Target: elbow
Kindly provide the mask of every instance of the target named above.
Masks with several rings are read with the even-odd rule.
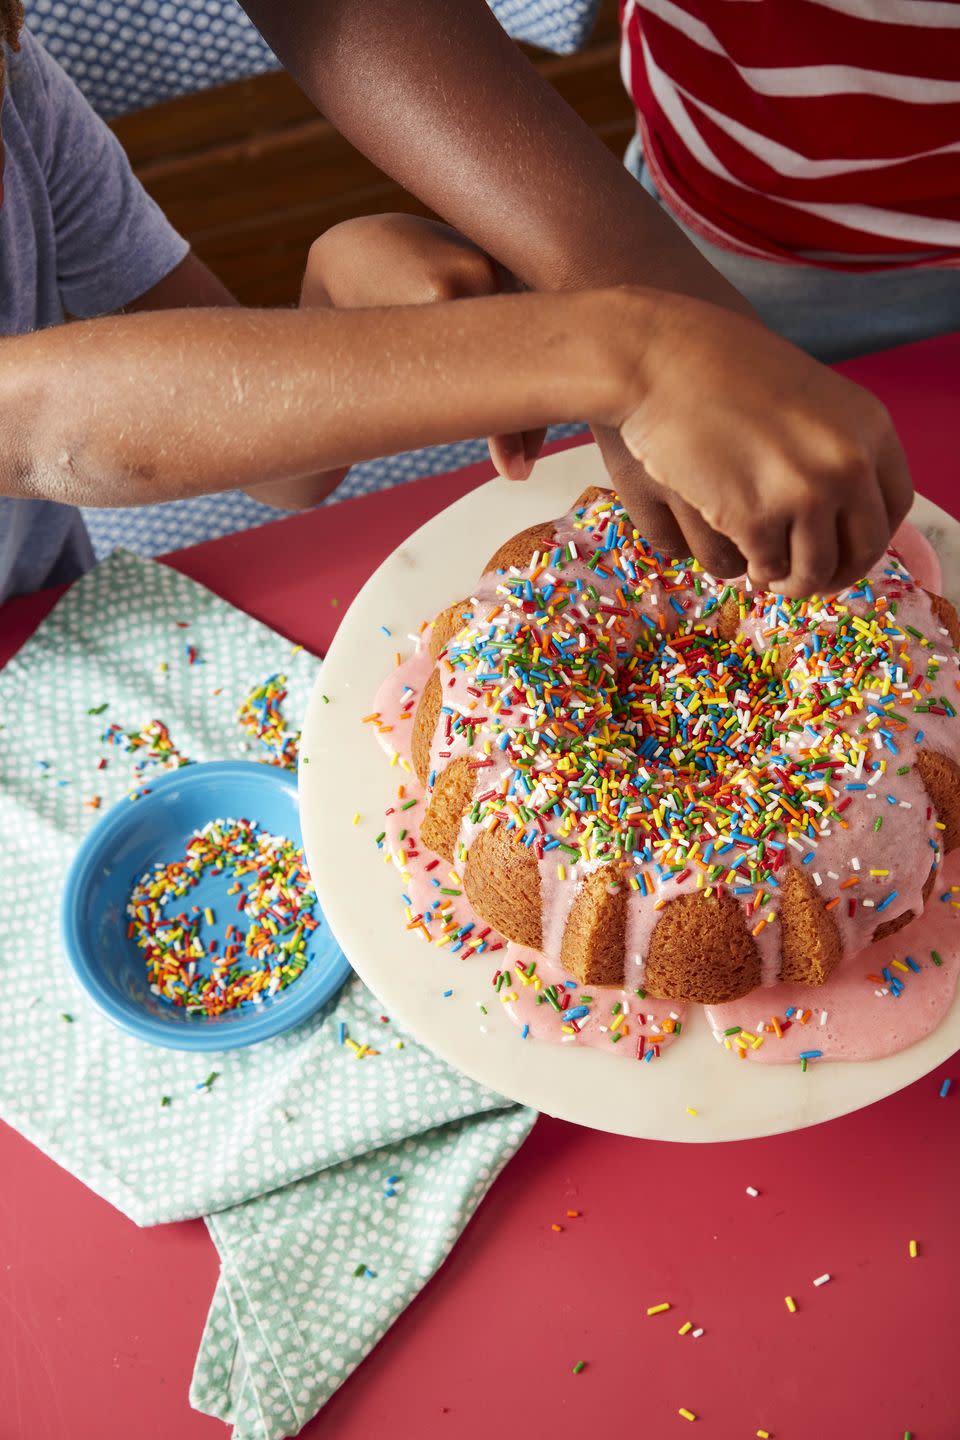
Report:
[[[76,465],[62,427],[63,397],[45,364],[23,363],[23,354],[4,343],[0,351],[0,495],[13,498],[54,500],[75,503],[79,484]]]
[[[39,413],[45,408],[43,399],[33,378],[28,379],[11,366],[8,372],[5,368],[0,375],[0,496],[17,498],[43,498],[42,474],[43,466],[37,439],[37,421]]]
[[[99,492],[110,487],[91,483],[89,445],[83,445],[83,426],[75,423],[78,418],[64,402],[62,373],[56,377],[54,367],[41,363],[22,365],[4,364],[8,353],[5,345],[0,350],[0,496],[24,499],[39,499],[74,505],[118,502],[110,498],[102,498]]]

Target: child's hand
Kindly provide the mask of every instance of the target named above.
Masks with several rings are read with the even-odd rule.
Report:
[[[311,247],[301,294],[301,307],[367,308],[394,305],[421,305],[517,290],[514,278],[480,249],[445,224],[402,214],[383,214],[349,220],[327,230]],[[537,430],[489,438],[490,455],[500,475],[518,480],[527,478],[541,448],[545,431]]]
[[[731,574],[745,567],[753,584],[795,596],[834,592],[857,580],[876,562],[911,505],[912,488],[905,457],[885,407],[865,390],[818,363],[759,324],[702,301],[664,294],[648,317],[648,338],[635,373],[636,406],[621,419],[620,434],[626,447],[644,468],[618,466],[614,476],[626,507],[640,530],[680,529],[685,550],[710,564],[705,545],[716,553],[718,536],[734,546],[718,556],[720,573]],[[670,533],[655,539],[672,549]],[[652,495],[643,470],[656,487]]]

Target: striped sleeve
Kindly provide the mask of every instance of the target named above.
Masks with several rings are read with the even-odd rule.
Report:
[[[789,5],[760,0],[621,0],[623,78],[635,103],[645,157],[666,204],[690,227],[724,248],[776,260],[858,268],[959,263],[960,259],[960,4],[950,0],[795,0]]]

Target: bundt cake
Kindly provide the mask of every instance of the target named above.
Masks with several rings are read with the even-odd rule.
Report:
[[[903,925],[923,907],[942,853],[960,843],[960,727],[956,722],[958,617],[950,603],[917,587],[893,550],[861,583],[834,598],[797,601],[714,580],[693,562],[668,561],[640,539],[613,493],[591,487],[564,517],[518,533],[494,554],[474,594],[436,616],[428,639],[435,666],[418,702],[412,738],[413,763],[428,795],[420,841],[455,866],[476,914],[510,939],[556,958],[581,986],[634,987],[673,1000],[720,1004],[778,980],[819,986],[844,958]]]

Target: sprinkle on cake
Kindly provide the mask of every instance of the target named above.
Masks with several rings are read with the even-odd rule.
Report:
[[[759,957],[755,965],[738,935],[726,977],[740,993],[783,977],[819,983],[842,953],[861,946],[885,924],[922,909],[921,891],[942,852],[960,839],[960,731],[949,692],[957,693],[956,617],[949,604],[921,590],[892,550],[866,579],[837,597],[797,601],[716,582],[692,561],[668,561],[643,542],[610,492],[590,491],[566,517],[518,536],[501,548],[472,600],[451,608],[434,622],[436,669],[418,708],[413,754],[429,793],[423,842],[452,861],[479,915],[522,944],[549,939],[570,951],[569,932],[589,899],[587,958],[581,966],[564,961],[584,984],[618,984],[644,977],[647,948],[663,947],[685,910],[673,901],[713,901],[713,933],[731,935],[736,902]],[[784,916],[788,910],[812,930],[800,938],[819,955],[807,978],[792,973]],[[487,886],[472,873],[498,830],[510,838],[493,863],[512,870]],[[597,958],[600,906],[616,919],[622,959]],[[674,994],[674,999],[731,999],[731,985],[717,979],[711,994]],[[696,933],[688,916],[674,940]],[[903,876],[904,846],[915,874]]]

